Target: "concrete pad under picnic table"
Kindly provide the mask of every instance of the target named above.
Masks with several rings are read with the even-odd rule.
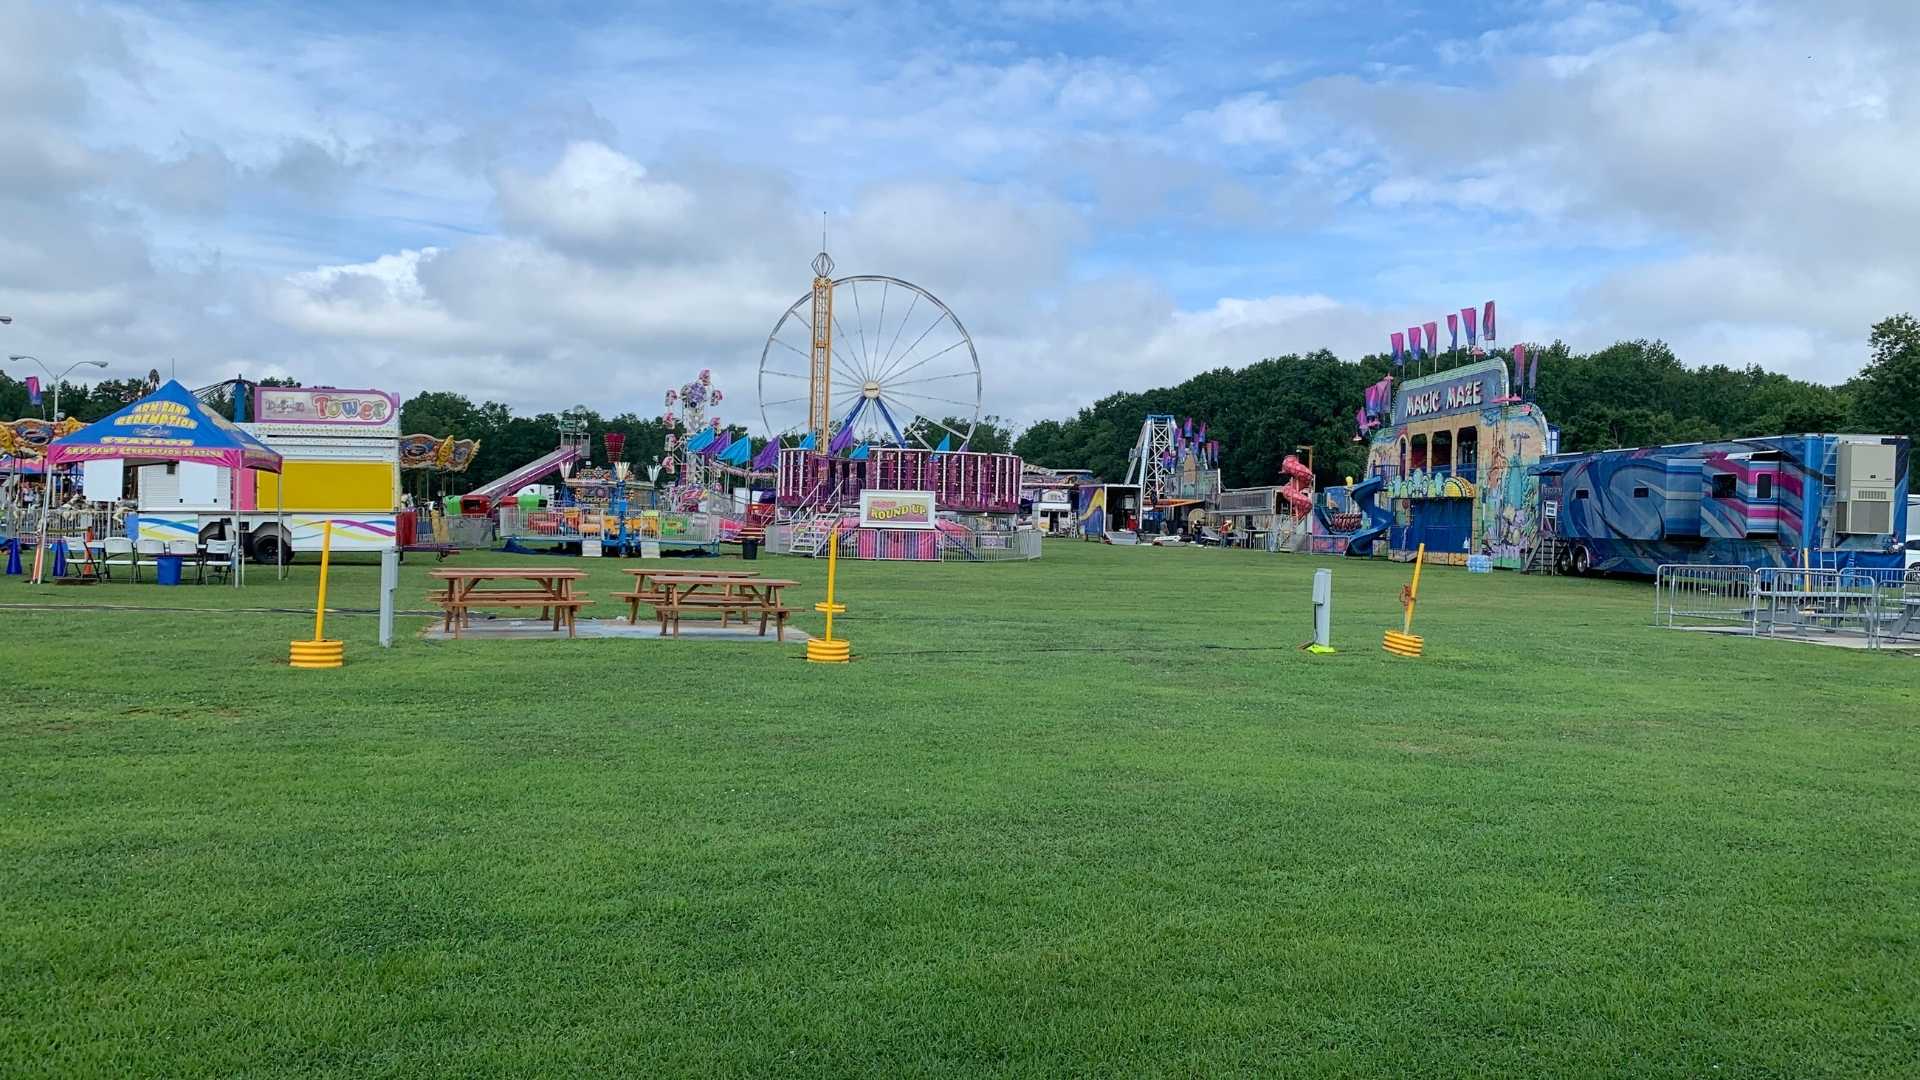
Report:
[[[475,612],[470,623],[461,629],[460,640],[489,640],[568,639],[566,627],[557,631],[552,628],[551,619],[492,617],[483,612]],[[680,627],[679,640],[702,641],[754,642],[770,644],[803,644],[810,639],[808,634],[789,625],[783,642],[778,640],[771,624],[764,636],[758,633],[758,622],[757,618],[743,626],[737,623],[722,628],[718,622],[683,621]],[[623,619],[580,618],[576,625],[577,637],[660,640],[663,636],[657,621],[648,619],[632,625]],[[422,640],[451,641],[454,637],[441,620],[433,620],[421,633]]]

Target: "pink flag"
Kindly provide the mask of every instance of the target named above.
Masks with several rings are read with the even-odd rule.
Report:
[[[1495,317],[1496,313],[1494,300],[1490,300],[1485,303],[1484,315],[1482,320],[1484,335],[1489,342],[1497,340]]]
[[[1479,334],[1477,322],[1478,310],[1472,307],[1462,309],[1461,313],[1470,349],[1478,346],[1478,334]]]
[[[1437,322],[1430,321],[1424,324],[1428,354],[1437,356],[1438,352],[1437,345]]]
[[[42,392],[38,376],[30,376],[25,377],[24,383],[29,396],[30,404],[39,405],[42,399]]]
[[[1525,383],[1527,371],[1527,352],[1525,344],[1517,344],[1512,347],[1512,353],[1514,369],[1514,391],[1520,389]]]
[[[1390,334],[1393,352],[1393,361],[1396,366],[1403,366],[1405,357],[1404,333],[1395,332]]]
[[[1447,320],[1450,336],[1450,351],[1458,348],[1459,340],[1459,314],[1451,313],[1447,316]]]

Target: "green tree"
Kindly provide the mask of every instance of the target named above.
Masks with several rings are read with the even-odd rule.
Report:
[[[1872,327],[1869,337],[1870,356],[1864,368],[1850,384],[1855,426],[1866,432],[1920,437],[1920,321],[1910,314],[1902,313],[1883,320]]]

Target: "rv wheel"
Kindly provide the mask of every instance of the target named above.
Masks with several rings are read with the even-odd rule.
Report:
[[[1575,547],[1572,556],[1574,574],[1585,576],[1591,572],[1591,561],[1590,554],[1585,546]]]
[[[1563,576],[1570,575],[1573,571],[1573,565],[1570,553],[1563,549],[1556,555],[1554,563],[1555,572]]]
[[[250,548],[255,563],[272,564],[277,561],[283,564],[291,562],[292,551],[278,531],[272,529],[255,534],[251,539]]]

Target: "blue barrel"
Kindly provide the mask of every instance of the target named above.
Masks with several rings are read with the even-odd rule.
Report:
[[[159,585],[174,586],[181,584],[182,566],[184,561],[182,557],[173,555],[162,555],[157,557],[157,565],[156,580]]]

